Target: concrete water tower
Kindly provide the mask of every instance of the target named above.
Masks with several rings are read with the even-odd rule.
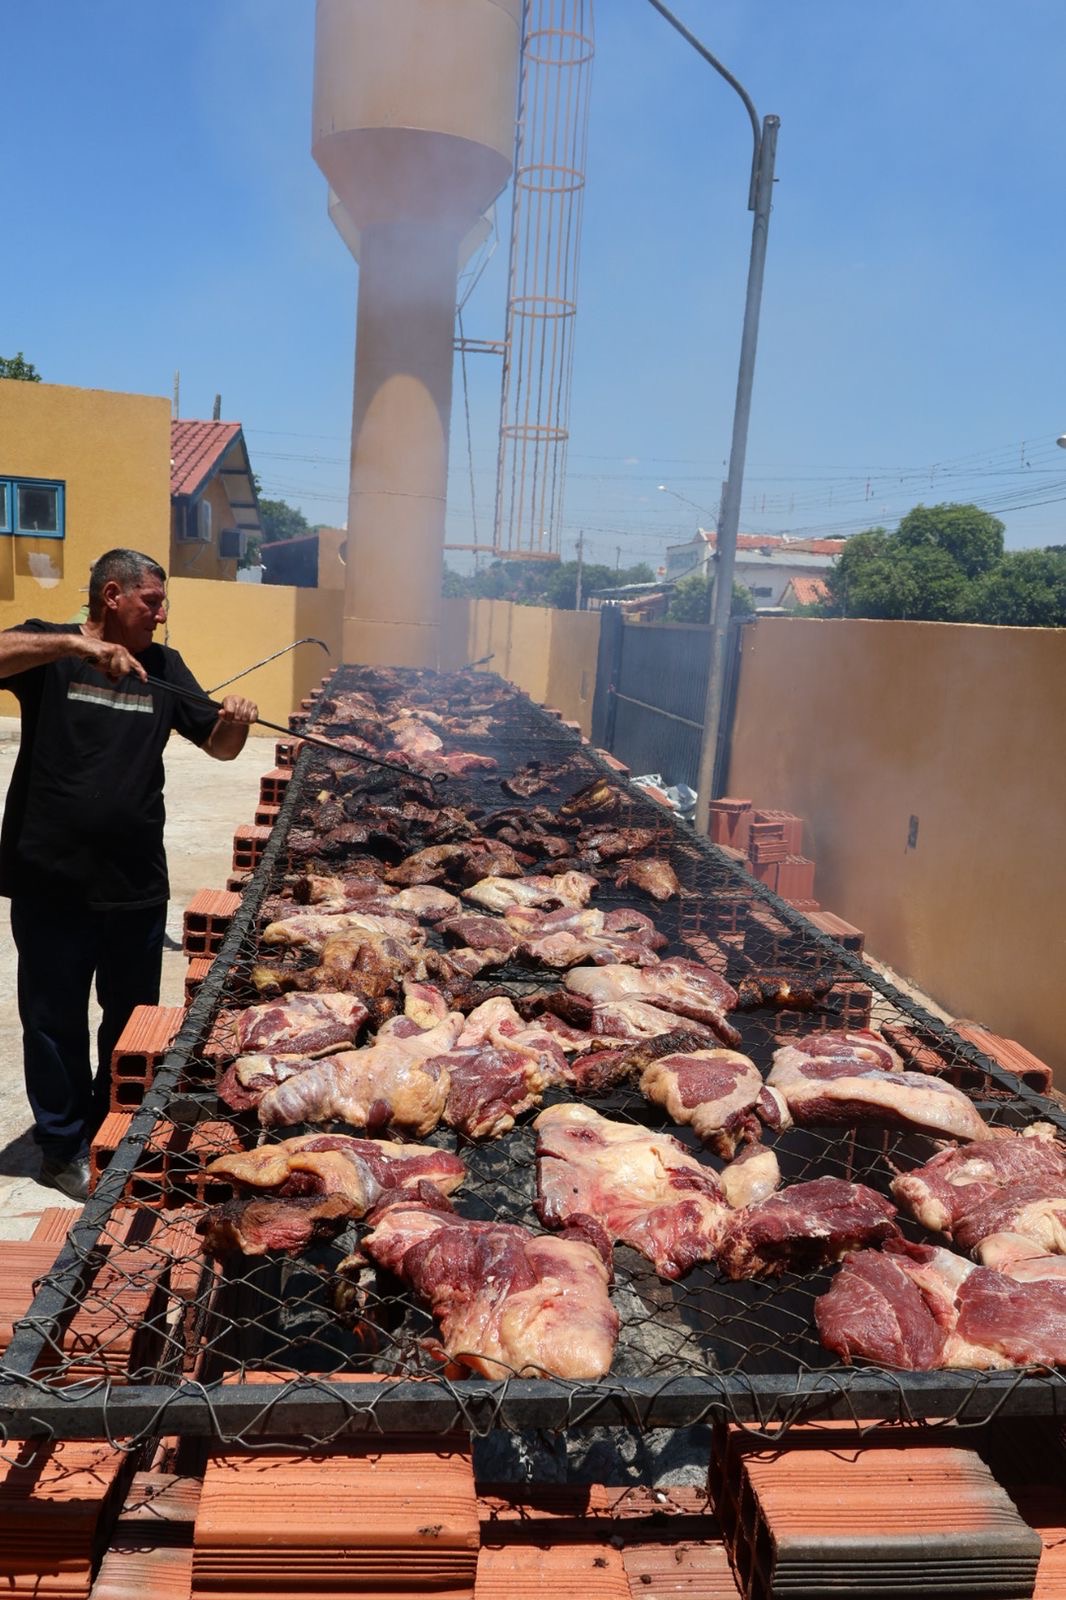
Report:
[[[513,157],[522,0],[317,0],[312,152],[346,214],[342,233],[360,263],[344,624],[344,660],[410,666],[437,666],[458,263],[461,242],[508,181]]]

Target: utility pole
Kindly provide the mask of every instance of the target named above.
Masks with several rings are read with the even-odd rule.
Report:
[[[575,608],[579,612],[582,608],[583,546],[584,537],[582,529],[577,538],[577,562]]]
[[[620,570],[621,547],[616,547],[616,578]]]
[[[173,387],[172,410],[172,416],[174,420],[180,419],[180,370],[176,370],[174,374]]]
[[[216,421],[220,420],[221,414],[221,394],[215,394],[212,413],[212,419]]]
[[[717,529],[714,598],[710,632],[710,656],[697,789],[696,831],[707,833],[721,718],[725,647],[730,623],[736,546],[742,492],[770,211],[772,203],[776,146],[780,119],[772,114],[760,122],[752,99],[737,79],[660,0],[649,2],[739,95],[750,119],[753,135],[753,157],[749,185],[748,209],[753,212],[752,236],[729,464]]]

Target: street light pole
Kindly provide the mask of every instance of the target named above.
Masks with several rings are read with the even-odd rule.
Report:
[[[776,148],[780,119],[772,114],[759,121],[755,105],[740,83],[660,0],[648,1],[740,95],[752,125],[754,146],[748,205],[754,216],[728,475],[717,529],[714,598],[710,632],[708,676],[697,788],[696,831],[707,833],[721,720],[725,649],[731,612],[736,546],[742,494],[769,221],[772,202]]]

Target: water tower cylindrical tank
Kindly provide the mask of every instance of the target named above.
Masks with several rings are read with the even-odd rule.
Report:
[[[457,272],[460,243],[505,184],[511,172],[522,0],[317,0],[313,154],[348,216],[360,264],[344,627],[345,660],[435,667],[438,654]]]

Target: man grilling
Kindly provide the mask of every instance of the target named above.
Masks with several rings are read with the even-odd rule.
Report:
[[[109,1108],[111,1052],[134,1006],[158,1002],[169,883],[164,851],[163,750],[173,729],[219,760],[236,758],[258,713],[253,702],[227,695],[220,711],[194,704],[146,680],[150,677],[203,695],[178,652],[153,641],[153,633],[166,619],[165,571],[146,554],[117,548],[98,558],[90,573],[88,620],[78,626],[31,619],[0,635],[0,681],[19,699],[22,721],[21,746],[10,784],[0,837],[0,893],[11,897],[11,926],[18,953],[18,1002],[23,1031],[26,1087],[42,1157],[41,1180],[77,1201],[87,1198],[89,1141]],[[98,1066],[94,1080],[89,1051],[88,1004],[93,975],[103,1019],[97,1037]]]

